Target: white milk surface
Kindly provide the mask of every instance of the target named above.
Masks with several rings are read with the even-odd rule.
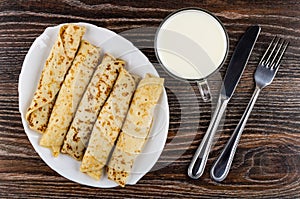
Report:
[[[161,62],[167,69],[169,71],[175,75],[187,79],[201,79],[206,77],[212,73],[221,65],[223,60],[226,55],[227,47],[228,44],[226,34],[222,26],[217,19],[204,11],[192,9],[188,9],[176,13],[168,18],[162,25],[157,34],[156,42],[157,54]]]

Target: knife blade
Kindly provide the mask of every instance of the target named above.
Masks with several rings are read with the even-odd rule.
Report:
[[[230,99],[232,96],[239,81],[247,63],[256,41],[261,29],[259,26],[251,26],[245,33],[241,38],[238,43],[232,56],[224,78],[224,82],[222,87],[221,94],[225,96]]]
[[[249,27],[239,41],[234,51],[230,61],[225,75],[224,80],[219,97],[216,109],[213,115],[212,119],[205,135],[201,143],[196,151],[190,164],[188,170],[188,174],[192,179],[197,179],[203,174],[210,150],[214,136],[216,132],[222,117],[226,109],[228,103],[232,96],[241,77],[249,58],[257,39],[261,29],[258,25]]]

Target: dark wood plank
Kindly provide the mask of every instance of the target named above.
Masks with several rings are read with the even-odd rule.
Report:
[[[61,2],[55,1],[20,1],[0,0],[0,7],[0,198],[31,198],[40,197],[44,198],[99,197],[127,197],[131,198],[142,197],[174,197],[196,198],[200,197],[269,198],[300,198],[300,47],[299,29],[300,25],[300,2],[291,0],[265,1],[185,1],[173,2],[164,0],[146,1],[81,1],[65,0]],[[198,180],[192,180],[186,174],[188,165],[209,124],[214,104],[202,102],[195,85],[179,82],[169,77],[157,63],[153,47],[153,34],[140,32],[137,36],[130,32],[124,35],[140,48],[156,67],[161,76],[166,78],[166,86],[170,108],[170,127],[166,146],[159,160],[153,169],[135,185],[124,188],[100,189],[80,185],[63,178],[45,164],[31,146],[24,132],[18,110],[18,79],[24,57],[35,38],[43,32],[46,27],[62,23],[83,21],[107,28],[120,33],[136,28],[147,27],[157,27],[165,16],[180,8],[193,6],[206,9],[217,15],[224,24],[230,37],[230,50],[228,59],[218,75],[223,76],[236,43],[247,27],[253,24],[261,25],[262,31],[249,62],[226,113],[226,119],[213,148],[203,177]],[[213,182],[209,176],[209,169],[227,141],[238,122],[254,90],[253,73],[260,58],[274,34],[289,39],[291,43],[274,82],[261,93],[244,131],[228,178],[222,183]],[[211,77],[214,94],[218,91],[218,81]]]

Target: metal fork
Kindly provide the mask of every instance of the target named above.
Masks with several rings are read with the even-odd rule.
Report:
[[[256,83],[256,87],[251,99],[240,121],[222,152],[221,154],[214,164],[211,170],[211,177],[216,181],[223,181],[227,176],[229,172],[235,153],[239,140],[247,121],[260,92],[263,88],[271,84],[278,70],[280,63],[285,52],[288,46],[289,42],[286,41],[280,38],[274,37],[272,41],[261,59],[260,63],[259,63],[255,73],[254,78]]]

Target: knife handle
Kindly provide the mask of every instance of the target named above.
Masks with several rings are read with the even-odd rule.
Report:
[[[228,101],[227,99],[223,99],[220,95],[217,105],[216,109],[207,131],[200,145],[196,151],[190,164],[188,170],[188,174],[191,178],[196,179],[197,179],[203,174],[208,157],[212,144],[215,135],[224,112],[226,109]]]

